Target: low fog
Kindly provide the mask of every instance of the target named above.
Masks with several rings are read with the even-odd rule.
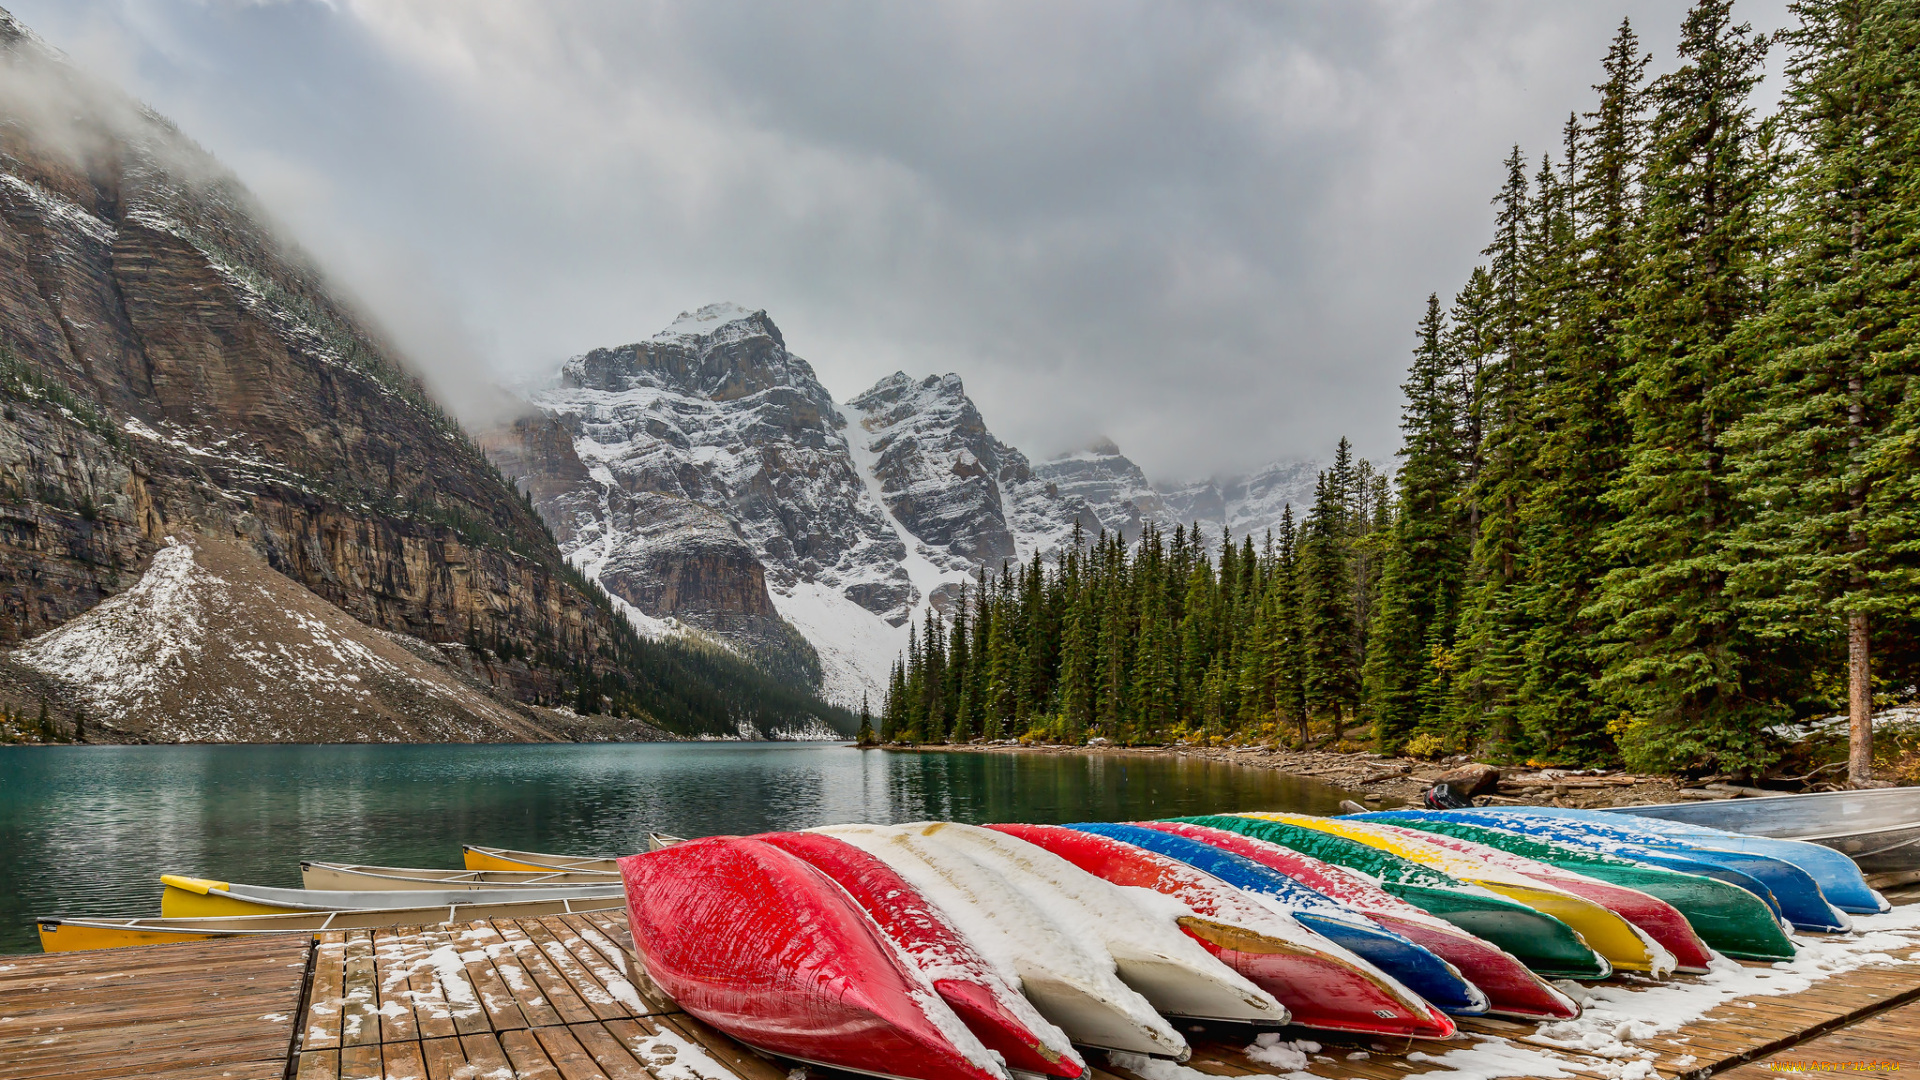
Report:
[[[997,435],[1043,457],[1108,435],[1160,481],[1231,472],[1276,459],[1322,458],[1343,433],[1377,461],[1397,446],[1398,387],[1426,293],[1450,294],[1480,256],[1507,148],[1553,153],[1568,112],[1589,108],[1601,57],[1622,16],[1630,16],[1664,71],[1685,3],[1460,2],[812,4],[325,0],[13,0],[12,12],[87,70],[149,103],[236,172],[285,228],[377,321],[456,411],[472,420],[501,407],[490,386],[541,377],[574,352],[646,338],[680,312],[719,299],[765,308],[841,401],[892,371],[960,373]],[[1784,21],[1784,3],[1750,3],[1740,15],[1767,31]]]

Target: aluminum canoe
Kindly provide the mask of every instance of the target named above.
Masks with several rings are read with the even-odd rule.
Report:
[[[532,871],[466,870],[393,867],[313,861],[302,861],[303,888],[311,890],[370,891],[414,891],[426,889],[491,889],[557,886],[572,887],[606,884],[618,889],[620,881],[618,874],[609,872],[544,870]]]
[[[172,918],[202,918],[243,915],[265,915],[388,908],[430,908],[565,899],[606,900],[602,907],[618,906],[620,884],[547,888],[471,890],[467,889],[331,891],[263,887],[175,875],[163,875],[162,916]]]
[[[1904,787],[1611,808],[1609,812],[1692,824],[1756,836],[1804,841],[1835,849],[1853,859],[1875,887],[1884,888],[1907,881],[1920,880],[1920,788]]]
[[[655,983],[687,1013],[734,1038],[772,1055],[897,1080],[1010,1080],[1004,1065],[959,1020],[918,971],[907,965],[858,905],[827,876],[788,852],[750,838],[714,837],[620,859],[636,950]]]
[[[1140,826],[1195,840],[1243,857],[1285,875],[1361,913],[1445,959],[1489,998],[1489,1013],[1532,1020],[1574,1018],[1581,1010],[1575,1002],[1530,971],[1519,959],[1494,944],[1473,935],[1389,893],[1365,875],[1255,837],[1194,824],[1174,822],[1142,822]]]
[[[1705,873],[1713,869],[1700,864],[1698,873],[1654,865],[1511,831],[1453,819],[1444,812],[1423,810],[1393,810],[1366,817],[1486,845],[1648,893],[1676,907],[1708,946],[1736,959],[1772,961],[1790,960],[1797,952],[1775,911],[1751,891]]]
[[[65,917],[43,918],[37,922],[43,951],[54,952],[123,947],[270,934],[309,934],[326,930],[362,929],[398,926],[430,926],[486,919],[519,919],[618,908],[624,901],[618,896],[587,899],[562,898],[490,904],[466,904],[405,908],[389,908],[205,918],[107,918]]]

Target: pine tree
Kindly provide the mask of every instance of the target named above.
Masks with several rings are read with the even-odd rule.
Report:
[[[860,714],[860,721],[856,736],[856,744],[863,747],[874,745],[876,741],[876,735],[873,727],[871,714],[867,695],[863,693]]]
[[[1529,551],[1529,578],[1523,603],[1530,627],[1519,721],[1532,753],[1568,763],[1598,763],[1616,752],[1606,726],[1609,716],[1594,690],[1603,665],[1595,642],[1600,628],[1587,608],[1598,582],[1613,565],[1599,553],[1599,537],[1617,517],[1603,497],[1620,476],[1632,432],[1621,404],[1623,363],[1619,329],[1627,314],[1627,285],[1637,257],[1634,179],[1644,145],[1643,84],[1648,57],[1629,23],[1624,19],[1602,64],[1607,81],[1595,87],[1600,99],[1595,110],[1570,127],[1568,214],[1568,257],[1558,262],[1557,316],[1545,339],[1552,377],[1543,388],[1539,405],[1543,430],[1532,495],[1522,509],[1523,541]]]
[[[1395,752],[1416,729],[1439,719],[1422,711],[1419,693],[1431,655],[1433,637],[1449,642],[1464,571],[1465,532],[1458,505],[1461,492],[1460,399],[1453,386],[1453,365],[1447,345],[1447,330],[1437,294],[1431,294],[1417,333],[1418,344],[1404,392],[1402,465],[1398,473],[1399,508],[1381,573],[1378,614],[1365,669],[1365,684],[1376,742],[1383,751]]]
[[[1727,770],[1747,770],[1767,762],[1760,730],[1780,713],[1767,688],[1756,636],[1741,627],[1728,590],[1729,538],[1741,522],[1723,435],[1745,413],[1755,359],[1750,325],[1761,304],[1754,280],[1762,225],[1756,216],[1767,181],[1762,134],[1750,103],[1767,47],[1765,41],[1731,18],[1731,0],[1698,0],[1684,21],[1679,51],[1684,64],[1651,86],[1652,117],[1645,175],[1641,255],[1630,278],[1623,342],[1628,390],[1623,404],[1634,433],[1626,464],[1606,498],[1619,517],[1605,532],[1601,553],[1619,564],[1605,576],[1589,612],[1609,623],[1600,689],[1626,713],[1618,738],[1630,767],[1647,770],[1712,765]]]
[[[1846,642],[1851,780],[1858,785],[1872,780],[1872,639],[1910,637],[1919,594],[1914,577],[1920,538],[1913,516],[1912,455],[1895,448],[1911,443],[1910,387],[1917,372],[1914,334],[1920,330],[1915,253],[1920,144],[1920,9],[1872,0],[1802,0],[1792,6],[1799,25],[1783,36],[1790,51],[1785,114],[1802,147],[1790,173],[1783,284],[1764,325],[1773,353],[1761,370],[1759,406],[1728,435],[1752,521],[1748,524],[1734,583],[1760,632],[1813,654],[1836,637]]]
[[[1337,737],[1357,695],[1357,672],[1354,666],[1351,574],[1342,545],[1342,513],[1338,497],[1341,481],[1330,469],[1317,480],[1315,503],[1302,531],[1300,563],[1298,569],[1300,654],[1307,711],[1317,711],[1327,717]]]

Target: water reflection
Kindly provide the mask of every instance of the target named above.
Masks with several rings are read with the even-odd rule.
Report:
[[[158,913],[159,873],[178,872],[265,885],[298,886],[300,858],[417,866],[458,866],[462,841],[545,851],[627,852],[648,829],[688,836],[793,829],[843,822],[1116,820],[1259,808],[1331,813],[1344,793],[1318,781],[1192,759],[1160,756],[892,753],[821,744],[603,744],[511,746],[233,746],[0,748],[0,953],[35,950],[31,918],[43,914],[141,915]]]

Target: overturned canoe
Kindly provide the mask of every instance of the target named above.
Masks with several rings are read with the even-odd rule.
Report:
[[[1373,876],[1390,893],[1504,949],[1535,972],[1555,978],[1604,979],[1612,973],[1612,965],[1560,919],[1379,848],[1319,830],[1279,822],[1232,815],[1175,819],[1249,835]]]
[[[1364,959],[1329,940],[1322,940],[1292,917],[1267,907],[1216,875],[1178,859],[1081,826],[996,825],[991,827],[1043,848],[1116,885],[1149,890],[1173,898],[1188,914],[1178,917],[1179,926],[1226,963],[1286,1004],[1296,1025],[1320,1029],[1393,1036],[1448,1038],[1454,1031],[1452,1022],[1434,1012],[1431,1004]],[[1471,1006],[1485,1003],[1454,974],[1454,985],[1440,987]]]
[[[1528,1019],[1568,1019],[1579,1015],[1579,1005],[1534,974],[1511,953],[1385,891],[1363,874],[1249,835],[1182,822],[1143,822],[1140,826],[1194,840],[1236,854],[1291,878],[1397,932],[1450,963],[1489,998],[1489,1013]]]
[[[62,917],[37,920],[43,951],[56,952],[123,947],[270,934],[311,934],[319,931],[407,926],[431,926],[480,920],[534,918],[620,907],[622,898],[564,899],[560,898],[506,903],[442,905],[422,908],[386,908],[204,918],[108,918]]]
[[[1814,879],[1829,902],[1841,910],[1853,914],[1877,914],[1890,910],[1891,905],[1868,885],[1860,868],[1851,858],[1834,848],[1802,840],[1749,835],[1696,824],[1638,816],[1630,818],[1625,824],[1670,837],[1681,845],[1695,845],[1775,858],[1798,867]],[[1529,813],[1622,824],[1622,815],[1606,811],[1553,807],[1527,807]]]
[[[314,861],[302,861],[303,888],[311,890],[356,891],[415,891],[429,889],[488,889],[609,885],[619,888],[619,875],[613,872],[544,870],[530,871],[462,870],[394,867]]]
[[[1083,927],[1063,924],[993,868],[969,855],[901,827],[866,825],[836,825],[810,830],[847,841],[885,862],[940,908],[983,955],[1005,972],[1013,972],[1022,991],[1046,1018],[1064,1031],[1078,1045],[1185,1059],[1191,1051],[1182,1036],[1135,990],[1119,978],[1116,962],[1103,943]]]
[[[1010,1068],[1046,1076],[1076,1078],[1087,1072],[1085,1063],[1072,1048],[1067,1036],[1038,1013],[1005,975],[973,947],[944,914],[907,880],[873,856],[841,840],[818,833],[774,833],[750,837],[791,853],[828,876],[862,907],[894,945],[928,978],[934,989],[987,1048],[1000,1054]]]
[[[689,1014],[751,1047],[801,1061],[901,1080],[1008,1080],[1005,1068],[954,1015],[918,971],[907,965],[845,891],[808,863],[774,846],[750,839],[713,837],[620,860],[636,949],[654,982]]]
[[[1709,947],[1700,939],[1681,912],[1650,894],[1587,876],[1550,863],[1531,859],[1501,848],[1459,838],[1405,827],[1393,822],[1358,816],[1344,820],[1365,821],[1372,827],[1385,830],[1415,843],[1427,844],[1466,858],[1471,862],[1513,872],[1595,903],[1624,919],[1668,954],[1666,960],[1679,970],[1699,974],[1707,972],[1711,957]]]
[[[1417,833],[1354,821],[1293,814],[1261,814],[1253,816],[1326,832],[1378,848],[1504,896],[1564,922],[1580,935],[1584,942],[1617,969],[1649,972],[1658,977],[1672,970],[1672,957],[1624,919],[1606,908],[1527,875],[1435,847]]]
[[[1710,827],[1748,835],[1805,841],[1837,850],[1850,858],[1882,888],[1920,878],[1920,787],[1880,789],[1827,792],[1613,808],[1608,811],[1643,819],[1651,818]]]
[[[1664,860],[1678,857],[1692,862],[1729,869],[1757,881],[1788,921],[1797,929],[1819,932],[1842,932],[1852,928],[1849,917],[1829,903],[1816,882],[1797,866],[1766,856],[1687,843],[1636,826],[1632,820],[1590,821],[1529,812],[1522,808],[1480,808],[1447,812],[1461,820],[1498,827],[1575,846],[1665,865]]]
[[[1361,816],[1361,820],[1377,820],[1482,844],[1657,896],[1680,912],[1706,945],[1736,959],[1775,961],[1791,959],[1796,951],[1773,909],[1751,891],[1713,877],[1666,868],[1506,830],[1453,819],[1442,812],[1422,810],[1395,810]]]
[[[389,908],[430,908],[565,899],[600,900],[599,908],[620,906],[619,884],[555,888],[475,890],[463,889],[335,891],[272,888],[174,875],[163,875],[162,916],[170,918],[201,918]]]
[[[1046,850],[1006,834],[975,826],[948,822],[929,822],[902,826],[946,847],[958,850],[995,870],[1006,880],[1050,910],[1087,926],[1113,957],[1120,977],[1149,1001],[1164,1016],[1281,1026],[1290,1017],[1284,1006],[1268,992],[1214,956],[1179,926],[1164,903],[1142,904],[1142,899],[1161,900],[1145,890],[1119,888]]]
[[[1462,1015],[1477,1015],[1487,1011],[1488,999],[1447,962],[1408,939],[1296,881],[1242,857],[1185,837],[1126,824],[1078,824],[1065,827],[1125,848],[1137,849],[1150,858],[1136,859],[1137,873],[1159,861],[1172,861],[1176,867],[1160,872],[1161,889],[1176,879],[1175,871],[1198,872],[1200,887],[1182,885],[1181,898],[1188,892],[1243,893],[1365,961],[1369,967],[1360,969],[1372,983],[1382,983],[1392,997],[1404,1000],[1403,989],[1419,996],[1412,1000]],[[1320,998],[1320,987],[1329,985],[1324,977],[1301,978],[1293,992],[1309,1000],[1303,1006],[1325,1011],[1329,1003]],[[1381,1006],[1360,1000],[1352,1007],[1377,1016]],[[1451,1037],[1429,1033],[1420,1037]],[[1376,978],[1373,967],[1387,979]],[[1355,989],[1373,989],[1365,983]]]

